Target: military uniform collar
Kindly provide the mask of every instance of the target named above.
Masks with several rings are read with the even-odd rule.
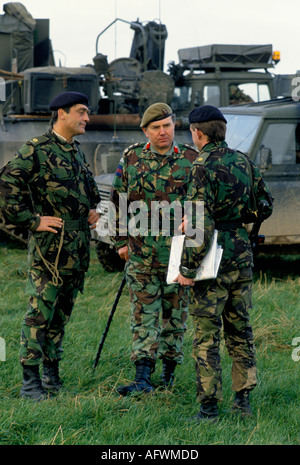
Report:
[[[205,152],[210,152],[217,149],[222,147],[222,148],[226,147],[224,148],[228,147],[227,143],[225,141],[222,141],[218,142],[209,142],[201,149],[200,153]]]
[[[58,133],[52,128],[50,132],[50,134],[54,135],[62,145],[63,146],[67,149],[67,145],[68,147],[69,145],[70,149],[76,148],[77,151],[77,147],[76,146],[80,144],[78,140],[74,138],[72,138],[71,142],[68,142],[67,139]]]
[[[52,128],[52,133],[54,133],[58,139],[60,139],[63,143],[67,143],[71,144],[75,141],[74,140],[73,138],[70,143],[69,141],[68,143],[67,139],[58,133],[53,129]]]
[[[175,154],[179,154],[181,153],[180,149],[175,141],[173,141],[172,147],[165,153],[164,154],[160,154],[153,146],[150,142],[149,140],[146,145],[145,144],[144,149],[149,150],[153,153],[158,155],[161,156],[169,156]]]

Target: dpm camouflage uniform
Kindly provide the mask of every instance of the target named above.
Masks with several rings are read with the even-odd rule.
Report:
[[[252,306],[251,296],[253,256],[248,234],[243,224],[253,221],[252,191],[257,203],[265,199],[269,205],[265,214],[265,219],[271,214],[273,199],[255,164],[245,155],[228,148],[226,142],[214,143],[209,143],[202,150],[191,171],[187,199],[193,202],[200,201],[204,202],[204,240],[202,245],[190,242],[191,247],[184,247],[180,270],[182,275],[188,278],[194,278],[196,270],[205,254],[215,227],[218,231],[218,243],[223,247],[223,256],[217,279],[213,281],[198,281],[193,288],[191,308],[190,312],[193,316],[195,330],[194,347],[194,356],[196,363],[198,401],[220,400],[222,396],[222,379],[219,353],[222,323],[226,347],[233,360],[232,374],[233,390],[237,392],[245,389],[250,391],[256,384],[256,364],[252,330],[249,321],[249,312]],[[250,166],[252,170],[253,192],[251,188]]]
[[[180,364],[183,358],[182,347],[188,308],[188,290],[177,284],[166,285],[166,277],[171,243],[171,239],[182,220],[182,201],[186,193],[188,174],[198,153],[188,146],[174,144],[171,150],[163,155],[154,152],[148,143],[129,147],[125,152],[114,178],[111,199],[116,208],[117,226],[117,234],[113,238],[117,249],[128,244],[129,259],[126,265],[126,273],[131,301],[131,329],[133,333],[132,361],[147,359],[155,363],[157,357],[175,361]],[[135,216],[135,229],[129,229],[137,206],[140,212]],[[121,194],[126,195],[123,203],[124,223],[121,219]],[[132,210],[131,217],[127,225],[127,209]],[[128,224],[128,233],[121,235],[121,229],[126,229]],[[158,323],[160,310],[162,314],[162,324]],[[174,208],[170,209],[170,203]]]
[[[83,292],[84,274],[88,270],[90,234],[88,219],[89,211],[95,208],[100,200],[96,184],[77,141],[70,144],[50,132],[45,135],[30,140],[20,148],[15,157],[1,170],[0,183],[0,198],[2,210],[6,221],[28,230],[30,235],[29,244],[29,274],[26,290],[30,296],[29,307],[22,327],[20,358],[23,365],[38,365],[42,359],[51,361],[60,360],[65,325],[69,319],[78,290]],[[56,233],[35,231],[40,221],[38,216],[55,216],[64,219],[62,231]]]

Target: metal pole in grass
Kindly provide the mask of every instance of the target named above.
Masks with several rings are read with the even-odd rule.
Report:
[[[95,369],[98,363],[104,343],[112,320],[121,295],[126,282],[126,278],[125,273],[119,288],[113,305],[104,331],[100,342],[96,357],[94,361],[93,368],[94,369]]]

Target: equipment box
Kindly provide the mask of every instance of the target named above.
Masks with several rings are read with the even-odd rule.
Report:
[[[26,114],[42,112],[49,112],[49,104],[57,94],[67,91],[74,91],[81,92],[87,95],[89,100],[89,107],[92,113],[96,112],[98,107],[99,91],[98,77],[93,68],[88,67],[82,68],[47,67],[41,68],[34,68],[24,71],[24,110]]]

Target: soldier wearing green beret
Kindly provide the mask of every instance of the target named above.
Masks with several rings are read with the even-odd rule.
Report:
[[[141,123],[142,130],[148,139],[147,143],[136,144],[125,150],[114,178],[111,199],[116,208],[117,230],[113,239],[120,256],[126,260],[125,269],[131,304],[131,328],[133,336],[131,358],[137,368],[134,382],[116,389],[123,396],[136,392],[151,392],[153,388],[151,381],[151,374],[154,370],[157,358],[162,359],[163,364],[162,381],[164,386],[172,386],[176,364],[182,364],[183,357],[182,348],[188,309],[188,289],[176,284],[165,284],[172,236],[174,235],[176,219],[182,220],[182,204],[186,191],[188,175],[193,162],[197,156],[197,151],[187,145],[177,144],[174,140],[175,121],[172,110],[166,103],[157,103],[150,106],[144,114]],[[133,212],[128,224],[122,224],[120,210],[121,196],[125,196],[126,210]],[[134,218],[137,222],[136,229],[128,229]],[[170,210],[170,205],[175,205],[175,211]],[[134,211],[139,211],[138,215],[134,217]],[[143,225],[138,224],[137,216]]]
[[[99,215],[95,209],[100,200],[97,187],[78,142],[72,137],[84,133],[86,124],[89,120],[88,100],[86,95],[76,92],[64,92],[51,101],[52,119],[51,128],[47,134],[31,139],[21,147],[14,158],[2,169],[0,177],[0,199],[2,211],[7,222],[29,231],[29,276],[26,290],[30,297],[29,306],[22,325],[20,359],[23,370],[23,385],[21,391],[21,396],[39,400],[46,398],[48,392],[58,391],[62,385],[59,376],[59,364],[62,354],[62,343],[66,325],[70,318],[75,299],[78,293],[83,291],[84,275],[88,268],[89,258],[90,228],[94,228]],[[42,380],[39,371],[41,361],[43,366]]]
[[[184,246],[181,261],[180,273],[176,281],[192,287],[191,304],[190,312],[193,317],[195,331],[194,344],[194,356],[196,363],[197,397],[201,405],[200,410],[194,419],[198,421],[205,419],[216,419],[218,415],[218,402],[222,400],[222,374],[220,356],[221,329],[223,325],[226,346],[233,361],[232,370],[232,386],[235,393],[233,411],[246,415],[252,414],[248,394],[257,385],[255,350],[249,316],[252,306],[251,296],[253,256],[250,241],[244,224],[253,222],[256,218],[255,212],[260,209],[260,205],[264,205],[264,215],[261,219],[267,219],[272,213],[273,198],[256,165],[244,154],[229,148],[225,142],[226,126],[226,119],[220,110],[208,105],[193,109],[189,116],[190,125],[193,141],[200,153],[190,173],[187,200],[193,202],[202,201],[204,205],[204,232],[203,236],[199,232],[198,237],[204,237],[203,244],[186,236],[191,244]],[[204,257],[211,240],[214,229],[218,230],[218,243],[223,247],[223,254],[219,272],[215,280],[194,282],[196,271]]]

